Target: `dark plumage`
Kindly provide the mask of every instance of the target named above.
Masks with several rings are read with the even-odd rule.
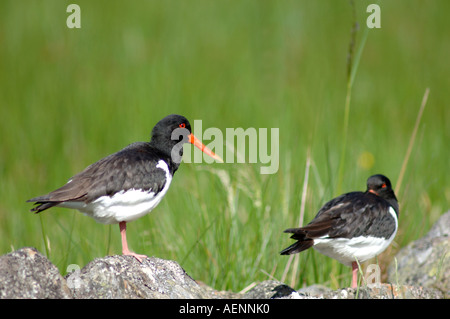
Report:
[[[292,238],[298,241],[280,252],[285,255],[298,253],[312,247],[324,254],[337,260],[346,265],[353,266],[356,261],[363,262],[379,254],[388,246],[395,236],[398,226],[398,220],[399,208],[397,200],[388,178],[382,175],[372,175],[367,182],[367,190],[363,192],[350,192],[329,201],[321,208],[315,218],[305,227],[285,229],[285,233],[292,233]]]

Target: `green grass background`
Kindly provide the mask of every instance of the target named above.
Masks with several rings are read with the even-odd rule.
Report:
[[[347,59],[353,21],[352,6],[345,0],[299,1],[205,1],[75,1],[81,8],[81,29],[68,29],[66,7],[74,1],[45,1],[0,1],[0,254],[26,246],[34,246],[49,257],[65,275],[68,264],[84,265],[95,258],[122,252],[118,225],[105,226],[77,212],[58,208],[36,215],[29,212],[31,205],[26,200],[57,188],[89,164],[135,141],[146,141],[154,124],[168,113],[180,113],[192,121],[202,119],[203,128],[280,128],[280,167],[275,175],[259,175],[259,164],[182,164],[165,198],[152,213],[128,225],[129,247],[139,253],[175,260],[193,277],[217,289],[240,291],[254,282],[272,278],[283,280],[296,287],[320,283],[336,288],[350,285],[350,269],[311,250],[299,255],[298,266],[287,268],[289,257],[279,255],[280,251],[292,242],[283,230],[298,224],[308,149],[311,157],[304,223],[313,218],[321,205],[342,191],[364,190],[367,177],[375,173],[384,173],[396,185],[425,89],[430,87],[430,95],[418,131],[398,197],[400,204],[400,228],[394,243],[378,259],[383,270],[398,249],[425,234],[431,226],[449,207],[449,157],[450,19],[450,1],[380,0],[382,28],[370,30],[360,59],[352,92],[346,148],[342,148],[347,76]],[[354,9],[359,26],[354,47],[357,51],[366,28],[366,6],[375,1],[355,1]],[[345,156],[341,183],[337,174],[343,151]],[[373,161],[361,161],[362,154],[371,154]]]

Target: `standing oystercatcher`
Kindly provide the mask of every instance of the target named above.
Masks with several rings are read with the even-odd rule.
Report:
[[[190,122],[185,117],[178,115],[169,115],[158,122],[152,130],[150,142],[138,142],[131,144],[123,149],[98,161],[71,178],[65,185],[45,195],[33,198],[27,201],[38,205],[30,210],[38,213],[54,206],[75,209],[93,218],[98,222],[106,224],[119,223],[122,240],[122,255],[131,255],[140,261],[147,256],[129,251],[126,238],[126,223],[137,219],[147,214],[156,207],[167,192],[174,174],[180,165],[183,150],[182,145],[187,142],[195,145],[205,153],[217,160],[222,161],[220,157],[215,154],[201,143],[191,132]]]
[[[326,203],[319,211],[315,218],[306,227],[285,229],[285,233],[293,233],[292,238],[298,241],[280,252],[283,256],[298,253],[309,248],[313,247],[321,253],[336,260],[347,266],[351,266],[353,271],[352,282],[352,288],[357,288],[357,280],[358,264],[376,256],[385,250],[395,237],[398,227],[398,221],[399,207],[389,179],[382,175],[374,175],[368,178],[366,192],[352,192],[344,194]]]

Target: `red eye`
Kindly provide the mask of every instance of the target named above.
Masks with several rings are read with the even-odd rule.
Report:
[[[186,124],[184,123],[182,123],[180,124],[179,125],[180,128],[185,128],[186,126]]]
[[[387,187],[385,183],[384,182],[381,186],[381,188],[386,188]]]

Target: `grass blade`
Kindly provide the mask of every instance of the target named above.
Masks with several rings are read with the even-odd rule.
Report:
[[[422,101],[420,109],[416,119],[415,125],[411,136],[405,157],[403,161],[399,176],[396,183],[395,192],[397,194],[399,194],[402,182],[406,169],[412,149],[414,144],[418,129],[428,98],[430,89],[426,88]]]
[[[356,20],[356,16],[355,9],[353,1],[351,2],[353,9],[353,17],[354,21],[353,26],[351,33],[351,39],[349,47],[348,57],[347,74],[347,87],[345,104],[344,111],[343,133],[341,155],[339,163],[338,176],[338,181],[336,189],[336,195],[342,194],[342,185],[344,173],[345,163],[346,148],[348,132],[348,127],[350,110],[351,100],[351,94],[354,81],[359,64],[368,35],[370,29],[366,28],[362,37],[361,43],[358,48],[358,49],[353,61],[353,53],[354,45],[356,41],[356,35],[358,28],[358,24]]]

